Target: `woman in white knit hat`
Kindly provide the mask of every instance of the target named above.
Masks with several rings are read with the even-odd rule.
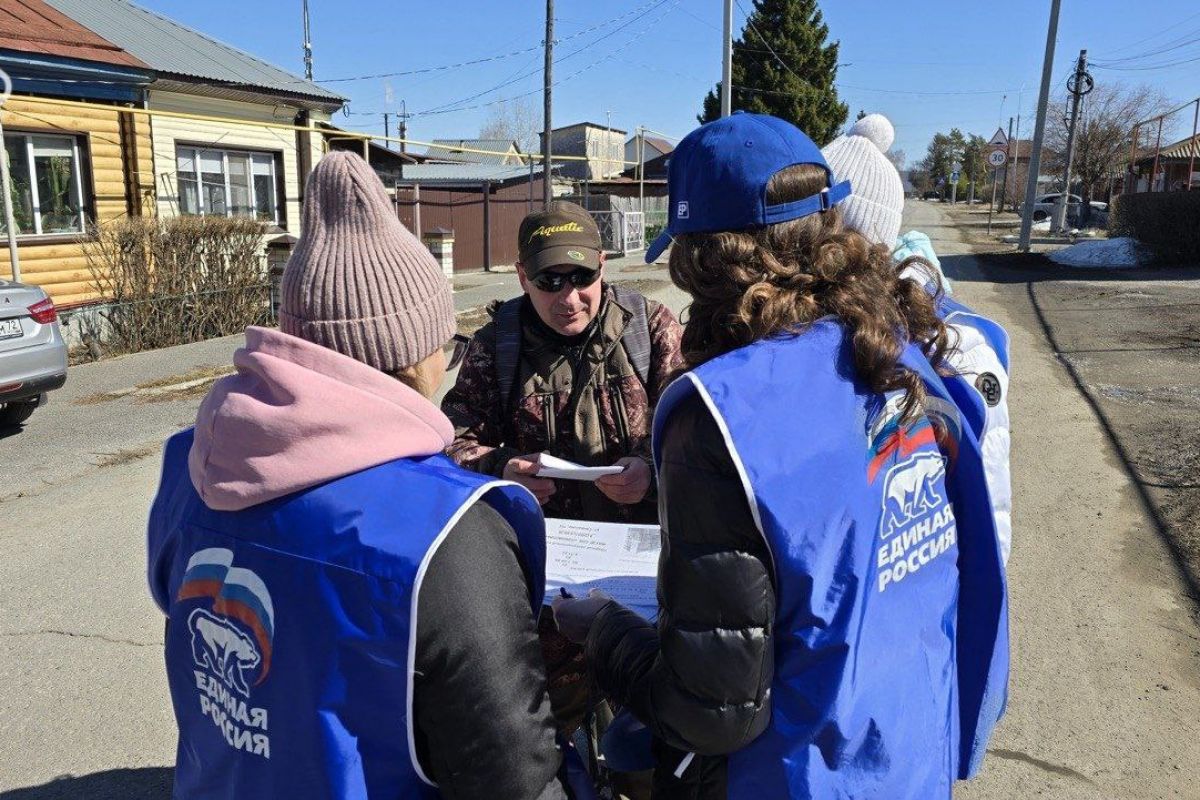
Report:
[[[560,764],[535,625],[543,594],[544,537],[539,503],[525,488],[462,471],[439,454],[453,439],[452,425],[431,400],[443,378],[455,323],[450,287],[426,248],[397,221],[383,185],[361,157],[336,151],[323,158],[308,180],[301,239],[283,277],[279,330],[252,327],[234,357],[237,373],[218,382],[201,406],[195,428],[170,438],[149,526],[149,577],[155,600],[168,618],[165,661],[179,732],[174,798],[562,798],[565,792],[556,777]]]
[[[845,226],[873,242],[890,248],[904,278],[919,282],[937,295],[948,286],[928,235],[914,230],[900,237],[904,197],[900,175],[886,154],[894,140],[893,124],[882,114],[870,114],[855,122],[846,134],[837,138],[822,150],[837,180],[850,180],[854,193],[842,203]],[[1008,409],[1009,363],[1008,335],[1001,326],[952,298],[939,296],[938,311],[957,338],[957,347],[946,360],[974,390],[975,402],[984,413],[977,415],[977,432],[983,448],[985,466],[1003,561],[1007,562],[1011,547],[1011,500],[1009,416]]]

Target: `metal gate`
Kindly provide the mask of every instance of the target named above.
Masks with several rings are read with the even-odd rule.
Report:
[[[605,250],[625,255],[646,249],[644,212],[627,212],[610,210],[608,211],[591,211],[600,233],[602,246]]]

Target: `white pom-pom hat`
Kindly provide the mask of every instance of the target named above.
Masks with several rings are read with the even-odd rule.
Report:
[[[900,232],[904,198],[902,182],[898,171],[885,154],[893,143],[895,135],[892,123],[882,114],[870,114],[857,121],[846,134],[835,139],[822,150],[836,181],[851,181],[852,193],[840,206],[847,227],[858,232],[872,242],[895,246]]]

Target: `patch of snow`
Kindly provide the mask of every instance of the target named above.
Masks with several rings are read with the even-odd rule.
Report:
[[[1114,239],[1083,241],[1071,246],[1048,254],[1048,258],[1056,263],[1066,266],[1090,268],[1106,268],[1123,269],[1140,267],[1150,263],[1153,257],[1149,249],[1134,239],[1127,237],[1114,238]]]
[[[1033,223],[1032,230],[1036,232],[1050,232],[1051,228],[1051,220],[1048,218],[1041,221]]]

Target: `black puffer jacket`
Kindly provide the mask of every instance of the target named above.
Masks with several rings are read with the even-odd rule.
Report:
[[[655,798],[726,798],[725,756],[746,746],[765,730],[770,718],[770,687],[773,675],[773,628],[776,606],[769,551],[753,520],[743,486],[714,419],[697,395],[677,407],[664,430],[659,500],[664,539],[658,589],[661,608],[657,628],[616,603],[606,606],[595,619],[585,648],[598,683],[616,702],[628,708],[658,736]],[[689,751],[698,754],[679,779],[672,774]]]
[[[415,652],[414,733],[421,763],[446,800],[479,800],[504,797],[514,800],[564,800],[569,796],[560,780],[561,754],[555,743],[555,730],[536,630],[529,606],[524,562],[514,529],[490,506],[480,501],[469,508],[431,559],[418,599],[417,647]]]

